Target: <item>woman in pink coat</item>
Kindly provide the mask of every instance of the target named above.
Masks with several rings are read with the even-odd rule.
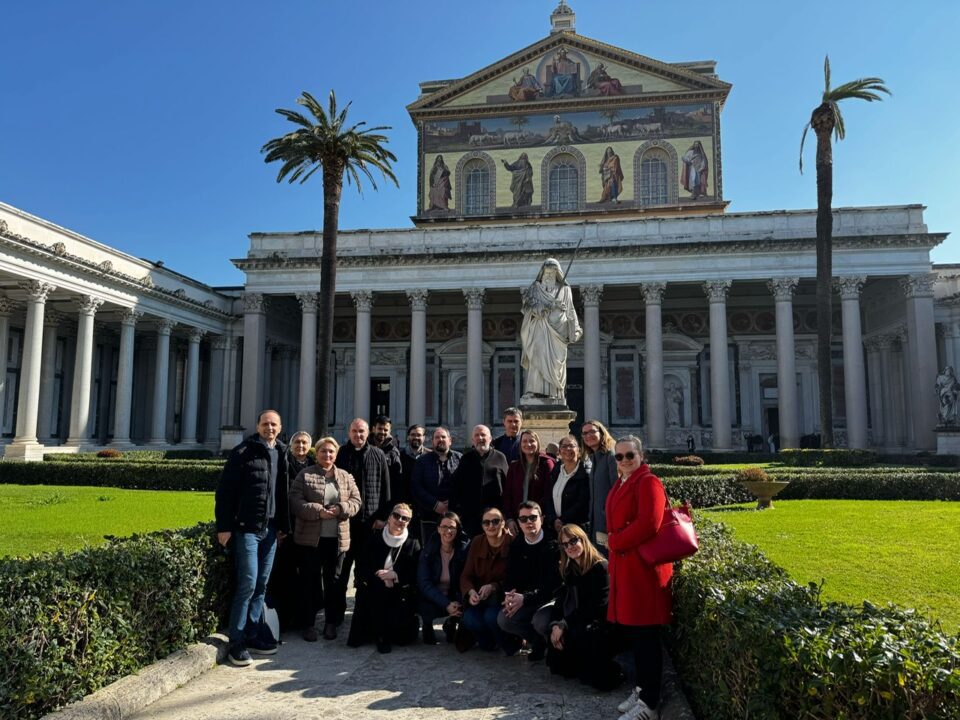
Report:
[[[659,701],[662,668],[660,627],[670,623],[672,602],[669,584],[673,573],[672,564],[650,566],[642,560],[639,553],[640,546],[654,537],[662,522],[667,501],[663,485],[645,463],[640,438],[628,436],[616,442],[615,450],[619,479],[607,496],[605,509],[608,535],[610,588],[607,620],[616,625],[615,634],[630,638],[635,659],[638,687],[632,695],[631,720],[653,718]]]

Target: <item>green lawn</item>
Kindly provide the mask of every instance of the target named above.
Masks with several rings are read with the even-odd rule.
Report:
[[[187,527],[213,518],[213,492],[144,491],[97,487],[0,485],[0,557],[10,555],[18,556],[51,550],[72,550],[101,543],[104,535],[122,536],[170,528]]]
[[[917,609],[940,620],[949,632],[960,630],[960,503],[903,501],[796,500],[775,502],[775,509],[758,512],[746,505],[700,512],[705,516],[724,523],[733,529],[737,538],[756,545],[773,561],[785,569],[800,583],[825,581],[822,593],[826,599],[858,604],[865,600],[878,604],[890,602]]]

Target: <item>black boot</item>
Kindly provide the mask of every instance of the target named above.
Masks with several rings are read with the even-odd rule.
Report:
[[[424,623],[422,631],[423,643],[429,645],[435,645],[438,643],[432,623]]]
[[[456,618],[449,617],[443,622],[442,628],[445,635],[446,641],[448,644],[452,644],[455,640],[458,622]]]

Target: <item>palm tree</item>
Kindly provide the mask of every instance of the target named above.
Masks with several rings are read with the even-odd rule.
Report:
[[[338,112],[335,95],[331,89],[327,111],[310,93],[304,91],[296,102],[307,109],[311,118],[295,110],[275,109],[277,113],[298,126],[296,130],[267,142],[261,149],[266,163],[277,161],[282,163],[277,176],[278,183],[287,178],[290,183],[297,181],[304,183],[318,170],[322,170],[324,208],[322,257],[321,261],[318,378],[316,400],[320,409],[319,437],[327,433],[327,411],[330,389],[327,382],[333,337],[333,321],[336,284],[336,251],[339,209],[344,177],[362,193],[361,174],[368,179],[373,188],[378,189],[371,170],[378,169],[382,176],[398,185],[391,166],[397,157],[384,147],[389,138],[378,131],[391,129],[386,126],[366,128],[364,121],[348,127],[347,118],[350,102]]]
[[[862,78],[831,88],[829,56],[824,64],[825,87],[820,105],[813,110],[811,117],[803,131],[800,150],[800,172],[803,172],[803,147],[807,132],[811,127],[817,136],[816,164],[817,204],[816,235],[816,260],[817,274],[816,297],[818,337],[817,363],[820,409],[821,446],[828,448],[834,446],[833,423],[831,341],[832,329],[832,135],[839,141],[845,137],[845,126],[839,106],[840,100],[859,99],[870,102],[883,100],[879,93],[891,94],[881,78],[873,77]]]

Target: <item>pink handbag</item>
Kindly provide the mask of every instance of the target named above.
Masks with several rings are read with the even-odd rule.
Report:
[[[639,553],[643,561],[650,565],[673,563],[692,556],[698,551],[699,541],[693,524],[689,502],[678,508],[669,507],[669,500],[661,526],[654,537],[639,547]]]

